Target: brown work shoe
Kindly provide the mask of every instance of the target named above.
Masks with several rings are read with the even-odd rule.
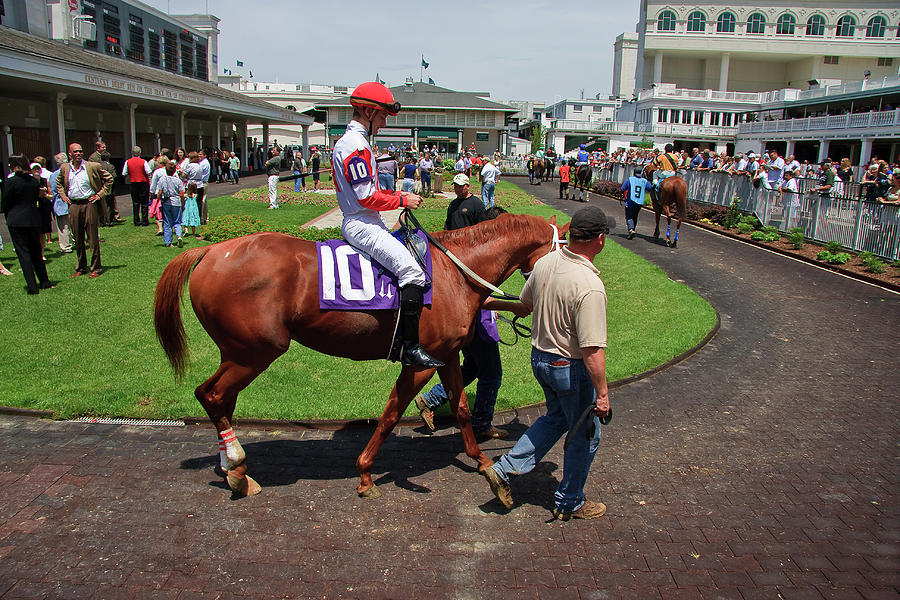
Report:
[[[512,508],[513,504],[513,500],[509,484],[491,467],[487,467],[480,472],[487,480],[493,493],[503,504],[507,509]]]
[[[495,427],[491,427],[489,430],[480,431],[475,433],[476,441],[482,442],[494,439],[506,439],[509,434],[507,430]]]
[[[580,508],[572,512],[563,512],[556,509],[553,510],[553,516],[557,519],[567,521],[570,519],[592,519],[600,517],[604,515],[606,511],[606,506],[601,502],[585,501]]]
[[[423,396],[420,394],[415,397],[415,403],[420,413],[421,419],[431,432],[435,430],[434,419],[434,412],[427,404]]]

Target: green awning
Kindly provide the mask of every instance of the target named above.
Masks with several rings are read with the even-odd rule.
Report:
[[[419,129],[418,136],[420,138],[443,139],[456,140],[458,135],[457,130],[455,129],[443,129],[437,128],[427,129]]]

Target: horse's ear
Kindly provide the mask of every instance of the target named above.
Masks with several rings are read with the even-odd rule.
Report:
[[[550,218],[549,223],[552,225],[556,225],[556,216],[555,214]]]
[[[570,222],[558,227],[559,235],[560,239],[563,239],[566,235],[570,227]]]

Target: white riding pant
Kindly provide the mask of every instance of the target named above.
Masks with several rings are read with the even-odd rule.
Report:
[[[379,216],[380,223],[373,223],[355,219],[349,219],[345,218],[342,224],[342,233],[344,238],[349,244],[365,253],[390,271],[398,277],[398,287],[403,287],[410,284],[424,286],[428,283],[425,273],[407,248],[389,233]]]
[[[657,169],[653,173],[653,182],[654,186],[658,188],[658,183],[662,180],[675,175],[675,171],[665,171]]]
[[[278,208],[277,195],[277,186],[279,179],[279,175],[269,175],[268,178],[268,188],[269,206],[272,208]]]

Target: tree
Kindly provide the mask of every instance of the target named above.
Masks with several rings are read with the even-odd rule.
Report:
[[[532,133],[531,140],[531,152],[534,153],[543,146],[543,142],[545,134],[545,127],[541,124],[537,124],[534,128]]]
[[[652,140],[651,141],[645,133],[642,137],[641,141],[634,144],[635,147],[646,149],[651,149],[655,146]]]

